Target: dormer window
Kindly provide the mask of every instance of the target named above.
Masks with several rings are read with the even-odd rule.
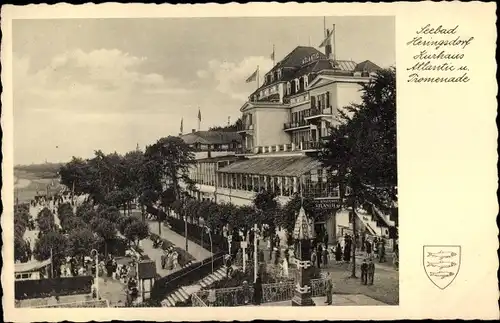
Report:
[[[282,77],[282,71],[283,70],[279,69],[277,71],[277,79],[281,79]]]
[[[287,82],[287,88],[286,92],[288,96],[289,95],[291,94],[291,82]]]
[[[274,80],[274,74],[272,74],[274,73],[270,74],[270,82],[272,83]]]
[[[300,87],[299,79],[295,79],[295,90],[296,94],[298,91],[299,93]]]
[[[306,75],[302,78],[304,78],[304,89],[308,87],[308,75]]]

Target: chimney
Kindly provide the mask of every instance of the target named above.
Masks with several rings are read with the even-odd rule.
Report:
[[[192,131],[192,133],[195,133],[196,131],[197,130],[193,128]]]
[[[325,47],[325,57],[326,55],[328,59],[332,58],[332,48],[331,41],[329,38],[329,40]],[[327,29],[327,37],[331,36],[330,35],[330,30]]]

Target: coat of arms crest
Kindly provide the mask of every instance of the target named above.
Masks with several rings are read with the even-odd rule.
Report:
[[[455,279],[460,269],[461,253],[461,247],[454,245],[444,246],[446,245],[433,246],[435,245],[423,246],[423,263],[425,271],[428,277],[434,285],[441,289],[447,288]]]

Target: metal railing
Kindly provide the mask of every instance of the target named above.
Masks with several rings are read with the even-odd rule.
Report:
[[[284,128],[285,130],[295,128],[306,126],[308,126],[309,125],[307,121],[305,120],[299,120],[301,121],[286,123],[284,123]]]
[[[215,290],[215,302],[209,306],[220,307],[227,307],[242,306],[254,303],[254,290],[253,286],[249,286],[245,289],[242,285],[237,287],[225,288]],[[283,282],[266,284],[262,284],[262,303],[270,303],[288,301],[292,299],[295,291],[295,281],[287,281]],[[312,297],[326,296],[326,280],[321,278],[319,279],[311,279]],[[209,290],[201,290],[195,294],[203,304],[208,303]],[[193,306],[204,306],[202,305],[195,305],[193,300]]]
[[[207,304],[203,302],[203,300],[196,294],[192,294],[191,297],[191,302],[193,307],[207,307]]]

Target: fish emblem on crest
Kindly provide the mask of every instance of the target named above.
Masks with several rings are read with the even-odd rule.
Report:
[[[428,277],[434,285],[441,289],[447,288],[455,279],[459,271],[461,256],[461,246],[423,246],[423,263],[425,271]]]

